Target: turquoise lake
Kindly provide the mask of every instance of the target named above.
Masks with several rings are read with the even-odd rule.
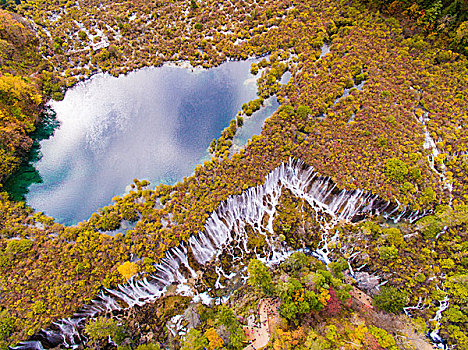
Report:
[[[41,159],[33,164],[43,182],[30,185],[25,197],[28,205],[53,217],[59,222],[70,225],[86,219],[96,210],[111,203],[113,196],[124,194],[134,178],[149,180],[153,186],[160,183],[173,184],[192,173],[196,165],[209,158],[207,149],[212,139],[217,138],[241,108],[242,104],[257,97],[256,77],[250,74],[250,66],[253,61],[226,62],[217,68],[206,70],[167,66],[143,69],[118,78],[101,74],[67,91],[64,101],[50,103],[60,125],[54,132],[53,136],[40,142]],[[271,115],[278,107],[277,98],[270,98],[262,109],[246,120],[233,144],[240,147],[254,134],[259,134],[265,118]]]

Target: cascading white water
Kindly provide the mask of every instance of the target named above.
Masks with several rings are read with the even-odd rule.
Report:
[[[98,314],[107,312],[118,311],[136,306],[141,306],[155,300],[164,294],[168,285],[175,283],[183,285],[187,282],[187,278],[182,274],[181,267],[184,266],[189,273],[190,277],[196,277],[196,273],[189,264],[187,256],[187,249],[182,245],[168,251],[165,258],[156,266],[157,272],[151,279],[145,278],[139,280],[131,279],[125,284],[119,285],[117,289],[106,289],[107,294],[102,290],[96,299],[90,304],[85,306],[71,318],[66,318],[52,324],[54,329],[42,330],[34,338],[40,338],[40,340],[29,341],[20,344],[12,348],[13,350],[26,349],[43,349],[43,343],[51,344],[51,347],[61,345],[67,348],[77,348],[79,344],[86,340],[80,333],[84,325],[84,321],[88,318],[96,317]],[[181,294],[189,294],[192,292],[181,288]],[[126,306],[122,305],[122,302],[126,304]]]
[[[277,207],[283,188],[290,190],[293,195],[304,199],[314,210],[316,219],[322,230],[321,241],[318,248],[313,254],[326,263],[330,263],[328,243],[338,240],[336,232],[330,238],[330,230],[340,221],[350,221],[358,215],[371,213],[392,215],[398,208],[370,193],[359,190],[338,190],[335,185],[329,178],[321,176],[311,167],[298,160],[290,159],[287,163],[283,163],[267,175],[264,184],[249,189],[242,194],[230,197],[220,204],[218,208],[206,221],[204,231],[190,237],[188,245],[197,262],[202,266],[224,253],[230,255],[233,259],[242,260],[243,254],[250,253],[247,245],[248,235],[246,228],[248,224],[258,234],[263,235],[268,248],[264,257],[256,256],[268,264],[278,263],[286,259],[293,252],[283,245],[275,244],[273,225]],[[155,266],[157,272],[149,278],[139,280],[133,279],[115,289],[107,289],[101,292],[91,304],[87,305],[72,318],[61,320],[54,324],[57,330],[44,330],[39,335],[41,341],[73,348],[84,340],[79,331],[87,318],[95,317],[100,313],[118,311],[152,302],[164,294],[170,284],[179,284],[178,290],[181,294],[194,296],[192,289],[186,285],[189,278],[197,278],[197,273],[189,264],[186,247],[182,245],[168,250],[164,259]],[[13,349],[30,349],[43,347],[40,341],[21,343]],[[218,276],[216,286],[221,288],[220,277],[232,278],[232,273],[223,271],[222,267],[218,266],[214,269]],[[411,213],[404,210],[397,218],[405,216],[413,219],[422,215]],[[235,250],[242,255],[236,257]],[[267,222],[263,223],[266,216]]]
[[[404,313],[409,317],[411,317],[411,313],[410,310],[422,310],[426,308],[427,307],[423,304],[422,299],[420,296],[417,305],[413,306],[408,306],[403,308]]]
[[[269,256],[263,259],[269,262],[280,261],[287,253],[284,247],[273,244],[270,238],[274,236],[273,224],[277,206],[283,188],[289,189],[294,196],[305,199],[314,210],[316,218],[322,229],[323,234],[322,238],[323,246],[319,248],[317,256],[329,263],[327,252],[327,237],[330,229],[342,220],[349,221],[359,214],[383,210],[390,206],[390,202],[384,202],[375,195],[359,190],[337,190],[336,185],[328,178],[318,175],[313,168],[306,165],[302,161],[292,159],[287,163],[283,163],[267,175],[264,184],[251,188],[242,194],[230,197],[206,220],[205,231],[189,239],[189,245],[197,262],[203,265],[214,258],[224,253],[226,249],[230,250],[235,242],[244,242],[244,247],[248,239],[248,234],[245,229],[247,223],[259,234],[264,236],[269,248]],[[267,223],[263,225],[264,217],[268,217]]]
[[[422,124],[424,131],[425,139],[424,146],[423,144],[424,149],[430,149],[431,153],[427,157],[431,170],[441,178],[444,188],[448,190],[450,197],[450,205],[453,199],[452,193],[453,189],[453,185],[446,176],[447,168],[444,162],[441,162],[440,165],[441,170],[440,172],[436,169],[435,162],[438,157],[441,153],[438,148],[436,143],[429,132],[427,126],[427,122],[430,120],[428,111],[423,111],[421,117],[416,119]]]
[[[442,301],[439,302],[439,306],[434,317],[431,321],[435,321],[436,325],[435,329],[431,331],[428,335],[431,340],[435,343],[437,347],[441,349],[445,349],[446,347],[444,341],[439,334],[440,321],[441,321],[443,315],[442,314],[449,306],[449,298],[447,294]]]

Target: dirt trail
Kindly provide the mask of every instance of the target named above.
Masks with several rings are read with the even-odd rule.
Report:
[[[279,317],[279,302],[269,298],[267,299],[262,299],[259,304],[258,309],[260,321],[260,327],[252,326],[244,326],[243,328],[246,340],[250,344],[243,349],[245,350],[256,350],[260,349],[264,347],[268,344],[274,324],[278,323]]]

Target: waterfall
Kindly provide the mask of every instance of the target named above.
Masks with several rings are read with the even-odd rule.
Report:
[[[365,214],[381,214],[396,221],[404,218],[413,221],[426,214],[404,210],[400,211],[400,205],[395,205],[363,190],[339,190],[330,178],[319,175],[313,168],[296,159],[291,159],[269,173],[263,184],[250,188],[241,194],[229,197],[213,212],[204,225],[204,231],[190,237],[187,246],[183,244],[169,250],[161,261],[155,265],[156,274],[138,280],[133,278],[114,289],[104,289],[91,304],[85,306],[71,318],[63,319],[55,323],[47,330],[42,330],[29,341],[21,343],[12,349],[42,349],[43,345],[50,347],[62,345],[68,348],[75,348],[87,339],[81,335],[86,319],[96,317],[100,314],[116,312],[155,301],[165,293],[168,286],[174,284],[178,285],[177,291],[183,295],[192,296],[200,300],[205,299],[204,293],[197,294],[187,284],[188,280],[197,278],[197,273],[189,263],[188,248],[197,262],[202,266],[224,254],[232,257],[233,261],[242,261],[244,254],[253,253],[261,260],[268,264],[278,263],[285,260],[293,251],[286,246],[278,244],[274,238],[273,223],[280,198],[283,189],[288,189],[294,196],[304,199],[314,210],[316,220],[322,229],[319,247],[312,254],[324,262],[329,264],[329,243],[339,240],[336,232],[330,237],[331,229],[341,221],[351,221]],[[250,252],[247,245],[248,237],[247,226],[253,229],[255,233],[264,237],[268,249],[264,250],[262,255],[257,252]],[[233,278],[232,271],[225,272],[221,266],[216,266],[215,271],[218,277],[215,283],[216,288],[222,288],[220,278]]]
[[[442,314],[449,306],[449,298],[447,294],[442,301],[439,302],[439,306],[433,319],[429,320],[431,321],[435,321],[437,324],[434,330],[432,330],[429,334],[428,332],[428,336],[431,340],[438,348],[442,349],[446,349],[446,346],[444,340],[440,337],[439,332],[440,322],[442,318]]]
[[[289,189],[294,196],[304,199],[314,210],[316,218],[322,229],[322,246],[314,254],[325,262],[329,262],[328,255],[328,233],[339,221],[351,221],[359,215],[368,214],[386,214],[390,218],[393,212],[398,212],[398,208],[389,202],[381,199],[376,195],[360,190],[339,190],[330,178],[320,175],[300,160],[290,159],[287,163],[283,163],[267,175],[265,182],[261,185],[249,189],[242,194],[230,197],[217,208],[205,222],[205,231],[190,237],[189,246],[195,258],[199,264],[203,265],[222,254],[227,250],[233,250],[233,245],[243,243],[247,252],[246,242],[249,234],[245,231],[246,224],[255,229],[256,233],[263,235],[267,243],[269,249],[267,258],[258,258],[266,262],[281,261],[287,252],[283,247],[274,244],[271,240],[274,235],[273,226],[276,210],[283,189]],[[426,213],[402,211],[397,217],[393,217],[396,222],[404,217],[414,221]],[[268,217],[267,223],[263,223],[264,217]],[[330,241],[337,240],[335,235]]]
[[[411,312],[408,310],[422,310],[426,308],[424,304],[422,302],[422,297],[419,297],[419,298],[418,302],[416,306],[408,306],[403,308],[403,310],[406,315],[406,316],[411,317]]]
[[[439,176],[443,184],[444,188],[448,190],[449,194],[449,203],[452,204],[453,197],[452,193],[453,189],[453,185],[446,176],[447,168],[444,162],[441,162],[440,166],[441,170],[440,173],[436,168],[435,160],[441,153],[438,148],[436,143],[429,132],[427,126],[427,122],[430,120],[428,111],[424,110],[420,118],[415,118],[422,124],[424,132],[425,140],[423,145],[424,149],[430,149],[431,153],[427,157],[429,165],[431,169],[435,174]]]

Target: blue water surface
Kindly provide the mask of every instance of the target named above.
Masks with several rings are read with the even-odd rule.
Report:
[[[254,77],[249,72],[252,61],[228,62],[210,70],[192,69],[170,66],[143,69],[118,78],[101,74],[69,90],[63,101],[50,103],[61,125],[51,138],[40,142],[42,158],[34,164],[44,182],[31,185],[26,196],[27,203],[38,211],[42,211],[64,224],[73,224],[86,219],[99,208],[109,204],[114,196],[125,193],[134,178],[147,179],[154,185],[161,183],[172,184],[193,173],[195,166],[207,157],[207,148],[213,138],[218,138],[221,132],[237,114],[243,103],[255,98],[257,89]],[[262,117],[252,132],[259,133],[266,114],[271,114],[277,106],[276,102],[266,110],[261,111]],[[245,135],[244,140],[252,135]]]

